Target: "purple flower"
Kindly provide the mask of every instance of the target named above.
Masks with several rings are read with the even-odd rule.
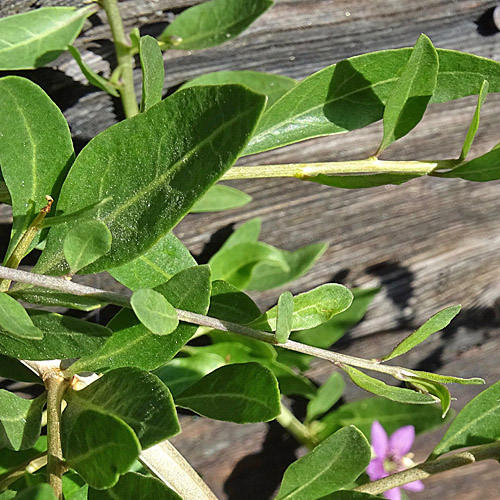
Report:
[[[415,430],[413,426],[404,426],[398,429],[389,437],[382,426],[378,421],[374,421],[371,428],[371,442],[374,455],[366,471],[371,481],[377,480],[406,469],[414,465],[411,459],[414,455],[409,452],[414,440],[415,434]],[[392,500],[401,500],[401,495],[400,488],[396,487],[389,490],[384,493],[385,498]],[[411,491],[422,491],[424,488],[424,484],[418,480],[402,486],[405,489]]]

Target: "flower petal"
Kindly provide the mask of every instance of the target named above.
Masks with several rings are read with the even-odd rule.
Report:
[[[389,500],[401,500],[401,495],[400,488],[398,487],[389,490],[385,492],[384,493],[385,498]]]
[[[415,436],[415,428],[411,425],[407,425],[409,426],[404,426],[398,429],[390,436],[388,446],[388,453],[390,453],[392,459],[396,461],[400,461],[410,450],[413,444]]]
[[[389,440],[387,434],[382,426],[379,422],[375,420],[372,424],[371,429],[371,444],[377,457],[385,459],[387,456],[389,449]]]
[[[423,490],[425,486],[423,482],[419,480],[406,484],[402,486],[405,490],[411,491],[418,492]]]
[[[373,458],[370,462],[366,470],[367,475],[368,475],[371,481],[374,481],[382,478],[388,476],[388,474],[384,468],[384,458]]]

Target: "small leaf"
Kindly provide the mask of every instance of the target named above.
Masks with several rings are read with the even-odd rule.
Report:
[[[111,233],[108,228],[102,221],[96,220],[82,222],[72,227],[65,237],[63,247],[65,257],[70,267],[72,273],[74,273],[95,261],[110,251],[112,243],[112,238]]]
[[[140,288],[152,288],[166,282],[174,275],[182,270],[196,265],[196,262],[187,248],[172,233],[168,233],[156,244],[143,254],[125,264],[113,268],[108,271],[114,278],[131,290],[136,290]]]
[[[180,89],[200,85],[240,84],[245,86],[257,93],[263,94],[268,97],[267,104],[268,108],[278,99],[297,84],[297,80],[285,76],[246,70],[248,71],[221,71],[204,74],[187,82],[180,87]]]
[[[437,382],[427,380],[423,379],[419,379],[415,378],[409,382],[410,386],[416,389],[425,394],[429,394],[435,396],[440,399],[442,410],[442,418],[446,417],[451,405],[451,398],[449,390],[443,385]]]
[[[89,489],[88,500],[114,500],[118,499],[123,500],[153,499],[158,500],[183,500],[180,496],[165,485],[159,480],[154,477],[149,477],[133,472],[129,472],[120,477],[119,481],[112,488],[102,491]]]
[[[162,33],[158,39],[164,43],[166,48],[185,50],[197,50],[219,45],[235,37],[247,28],[250,24],[267,10],[273,4],[272,0],[254,0],[250,2],[243,0],[212,0],[183,11]]]
[[[371,455],[369,443],[360,431],[353,426],[347,426],[337,432],[318,445],[310,452],[290,465],[285,472],[281,486],[275,500],[295,500],[316,499],[321,497],[352,483],[365,469],[369,464]]]
[[[83,74],[87,79],[90,84],[102,90],[115,97],[119,97],[119,93],[116,87],[115,87],[105,78],[96,73],[92,68],[85,63],[76,47],[71,44],[68,48],[70,53],[73,57],[80,68]]]
[[[77,10],[72,7],[43,7],[39,9],[7,17],[0,19],[0,70],[9,70],[31,69],[40,67],[55,59],[73,42],[80,32],[86,18],[93,12],[89,7]]]
[[[342,396],[345,386],[344,380],[339,373],[335,372],[319,387],[315,397],[310,400],[307,406],[307,415],[306,420],[309,422],[317,418],[328,411],[340,398]]]
[[[281,294],[278,300],[276,318],[276,330],[275,334],[277,343],[285,343],[288,339],[291,332],[292,324],[292,317],[294,305],[293,295],[289,291]]]
[[[67,465],[71,468],[75,469],[90,486],[97,489],[103,489],[110,488],[116,484],[121,474],[127,472],[139,455],[140,449],[139,441],[131,428],[122,420],[114,416],[91,410],[86,410],[78,415],[76,419],[72,424],[66,446],[63,450]],[[63,417],[63,427],[67,418],[64,412]]]
[[[425,380],[438,382],[446,384],[449,383],[457,383],[463,385],[480,385],[485,383],[484,379],[476,377],[466,379],[458,377],[446,375],[442,375],[428,372],[416,370],[405,369],[398,378],[405,381],[411,381],[415,377],[425,379]]]
[[[340,313],[347,309],[351,304],[353,299],[353,295],[347,288],[342,285],[336,284],[325,284],[307,292],[295,296],[293,303],[292,330],[300,330],[312,328],[329,320],[335,315]],[[276,331],[277,305],[251,323],[252,327],[269,331]]]
[[[453,421],[445,434],[433,451],[429,458],[434,459],[446,452],[461,448],[480,445],[493,442],[500,438],[500,382],[497,382],[482,392],[473,399],[461,410]]]
[[[216,184],[210,188],[204,196],[196,202],[190,211],[191,213],[214,212],[228,210],[241,207],[251,202],[252,200],[251,196],[237,189],[220,184]]]
[[[405,353],[412,349],[425,340],[431,335],[445,328],[459,312],[462,306],[458,305],[455,305],[444,309],[434,315],[418,329],[398,344],[389,355],[383,357],[382,360],[385,361],[392,359]]]
[[[40,436],[42,412],[46,401],[45,394],[31,400],[23,399],[8,391],[0,389],[0,447],[5,447],[16,451],[28,449],[33,447]]]
[[[403,388],[388,385],[381,381],[367,375],[359,370],[347,365],[342,365],[342,369],[347,373],[353,382],[361,388],[372,393],[400,403],[417,404],[431,404],[436,403],[436,399],[431,396]]]
[[[261,219],[257,217],[247,221],[237,228],[228,238],[221,247],[219,251],[226,250],[238,244],[245,243],[253,243],[257,242],[261,229]]]
[[[162,53],[157,41],[150,35],[140,37],[139,53],[142,73],[142,97],[140,109],[142,113],[146,111],[151,107],[162,100],[163,89],[165,74]]]
[[[488,93],[489,84],[487,80],[484,80],[481,86],[475,111],[469,128],[465,139],[459,159],[459,161],[464,161],[470,149],[479,126],[481,109],[485,101],[486,97]]]
[[[429,38],[422,34],[418,39],[409,59],[393,88],[385,107],[383,119],[384,131],[382,142],[378,149],[378,154],[385,149],[392,143],[410,132],[421,120],[436,86],[439,64],[437,52]]]
[[[54,494],[54,490],[49,484],[43,483],[33,486],[31,486],[19,492],[15,497],[16,500],[56,500],[56,496]]]
[[[471,181],[478,182],[485,182],[500,179],[500,149],[494,147],[491,151],[462,164],[450,171],[443,173],[439,173],[439,177],[450,178],[460,178]]]
[[[263,422],[271,420],[281,413],[278,385],[276,379],[270,370],[257,363],[244,363],[224,366],[210,373],[198,382],[191,386],[175,398],[176,404],[213,419],[242,423]]]
[[[172,332],[177,328],[179,321],[176,310],[163,295],[151,289],[139,289],[132,294],[131,301],[131,305],[135,313],[143,325],[156,335],[166,335]]]
[[[42,339],[43,335],[42,331],[34,325],[23,306],[14,299],[5,293],[0,293],[0,329],[19,338],[25,339],[38,340]]]
[[[300,178],[303,180],[310,181],[329,186],[346,189],[359,189],[377,187],[385,185],[400,185],[413,179],[420,177],[425,174],[416,174],[394,173],[384,174],[356,175],[330,175],[320,174],[313,177],[305,176]]]

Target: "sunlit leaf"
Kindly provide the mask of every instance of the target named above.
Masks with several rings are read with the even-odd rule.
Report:
[[[307,421],[311,421],[325,413],[339,400],[342,395],[345,388],[345,384],[342,376],[338,372],[334,372],[318,389],[316,396],[309,401],[307,408]]]
[[[251,202],[252,198],[245,193],[233,187],[217,184],[210,188],[204,196],[199,200],[195,204],[190,211],[191,213],[214,212],[228,210],[241,207]]]
[[[292,319],[294,303],[292,292],[285,292],[280,295],[278,300],[276,318],[276,330],[275,334],[277,343],[283,343],[287,341],[291,332],[292,326]]]
[[[162,294],[151,289],[139,289],[132,294],[131,301],[131,305],[136,315],[144,326],[153,333],[159,335],[165,335],[170,333],[176,329],[179,323],[178,316],[175,309]]]
[[[152,37],[147,35],[140,38],[139,51],[142,73],[142,89],[141,112],[147,111],[152,106],[161,101],[165,75],[162,53],[157,41]]]
[[[500,149],[494,147],[491,151],[464,163],[455,168],[454,169],[444,173],[439,173],[439,177],[452,178],[460,178],[471,181],[482,182],[496,180],[500,179]]]
[[[5,293],[0,293],[0,329],[20,339],[41,340],[43,336],[43,332],[33,324],[33,322],[24,308],[19,302]]]

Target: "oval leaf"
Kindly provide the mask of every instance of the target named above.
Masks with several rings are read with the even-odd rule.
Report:
[[[346,189],[359,189],[377,187],[384,185],[400,185],[411,180],[422,176],[423,174],[388,173],[388,174],[352,175],[330,175],[320,174],[313,177],[306,176],[301,178],[303,180],[310,181],[325,185]]]
[[[228,186],[217,184],[210,188],[204,196],[194,204],[190,213],[214,212],[227,210],[241,207],[251,202],[252,197],[237,189]]]
[[[484,155],[483,155],[464,163],[450,171],[443,173],[439,173],[439,177],[452,178],[460,178],[471,181],[478,182],[485,182],[500,179],[500,149],[496,147]]]
[[[239,423],[265,422],[276,418],[280,413],[280,398],[277,380],[270,370],[257,363],[245,363],[224,366],[210,373],[175,398],[176,404],[210,418]]]
[[[11,334],[16,337],[23,339],[40,340],[43,336],[43,332],[34,325],[23,306],[14,299],[5,293],[0,293],[0,328],[6,332]]]
[[[156,39],[150,36],[144,36],[140,38],[139,51],[142,73],[142,89],[141,112],[147,111],[152,106],[161,101],[162,97],[164,80],[165,76],[163,59],[161,50]]]
[[[156,335],[165,335],[174,331],[177,327],[179,323],[178,316],[176,310],[163,295],[151,289],[139,289],[132,294],[131,301],[131,305],[135,313],[143,325]]]
[[[288,339],[291,332],[292,324],[292,317],[294,304],[293,295],[288,291],[280,295],[277,306],[276,329],[275,335],[276,335],[276,343],[285,343]]]

